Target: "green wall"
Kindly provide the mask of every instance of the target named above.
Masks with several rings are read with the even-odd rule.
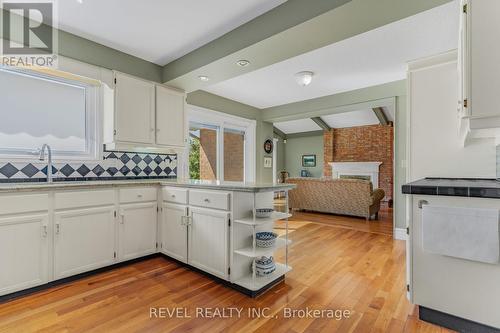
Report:
[[[286,145],[281,137],[274,135],[274,138],[278,139],[277,145],[276,145],[275,149],[277,149],[277,160],[273,162],[277,163],[277,167],[278,177],[280,171],[284,171],[286,169],[285,165],[286,152],[285,147],[286,149]]]
[[[315,136],[291,137],[287,137],[287,142],[285,145],[285,168],[289,173],[290,177],[300,177],[301,170],[308,170],[311,174],[312,177],[318,178],[322,177],[323,171],[324,156],[323,141],[323,135],[313,135]],[[316,167],[309,167],[311,168],[302,167],[302,155],[306,155],[309,154],[316,154]]]

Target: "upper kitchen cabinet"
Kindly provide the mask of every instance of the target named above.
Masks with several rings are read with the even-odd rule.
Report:
[[[115,72],[115,122],[116,126],[114,134],[116,141],[151,145],[154,144],[155,118],[155,85],[151,82]]]
[[[460,9],[461,13],[459,65],[460,79],[459,115],[462,120],[462,131],[466,137],[490,137],[497,136],[500,125],[500,109],[498,105],[498,91],[500,91],[500,46],[497,41],[500,33],[500,0],[464,0]]]
[[[185,144],[184,123],[185,93],[181,91],[115,71],[114,76],[114,93],[105,92],[105,96],[103,100],[105,112],[104,117],[104,142],[108,150],[122,150],[148,152],[171,152],[183,148]]]
[[[185,143],[184,113],[185,99],[185,93],[163,86],[157,85],[156,88],[156,145],[179,146],[183,146]]]

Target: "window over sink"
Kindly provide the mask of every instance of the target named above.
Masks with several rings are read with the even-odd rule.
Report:
[[[33,153],[45,143],[51,146],[54,160],[97,160],[100,150],[98,145],[99,131],[98,119],[99,97],[99,86],[88,80],[78,80],[76,76],[69,75],[65,77],[34,70],[20,69],[3,66],[0,70],[0,90],[2,98],[2,106],[0,110],[0,159],[34,159]]]

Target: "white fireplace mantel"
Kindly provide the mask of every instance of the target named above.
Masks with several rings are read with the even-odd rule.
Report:
[[[379,168],[382,162],[333,162],[328,164],[330,164],[332,168],[332,178],[336,179],[343,175],[348,175],[369,176],[374,187],[379,187]]]

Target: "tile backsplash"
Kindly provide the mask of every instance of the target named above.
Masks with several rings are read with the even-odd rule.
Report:
[[[177,154],[160,154],[125,152],[108,152],[104,151],[103,160],[96,163],[58,163],[54,162],[52,171],[54,179],[63,180],[89,180],[131,178],[176,178],[177,174]],[[47,176],[47,161],[42,162],[35,159],[31,162],[4,162],[0,163],[0,182],[5,181],[39,181],[44,180]]]

